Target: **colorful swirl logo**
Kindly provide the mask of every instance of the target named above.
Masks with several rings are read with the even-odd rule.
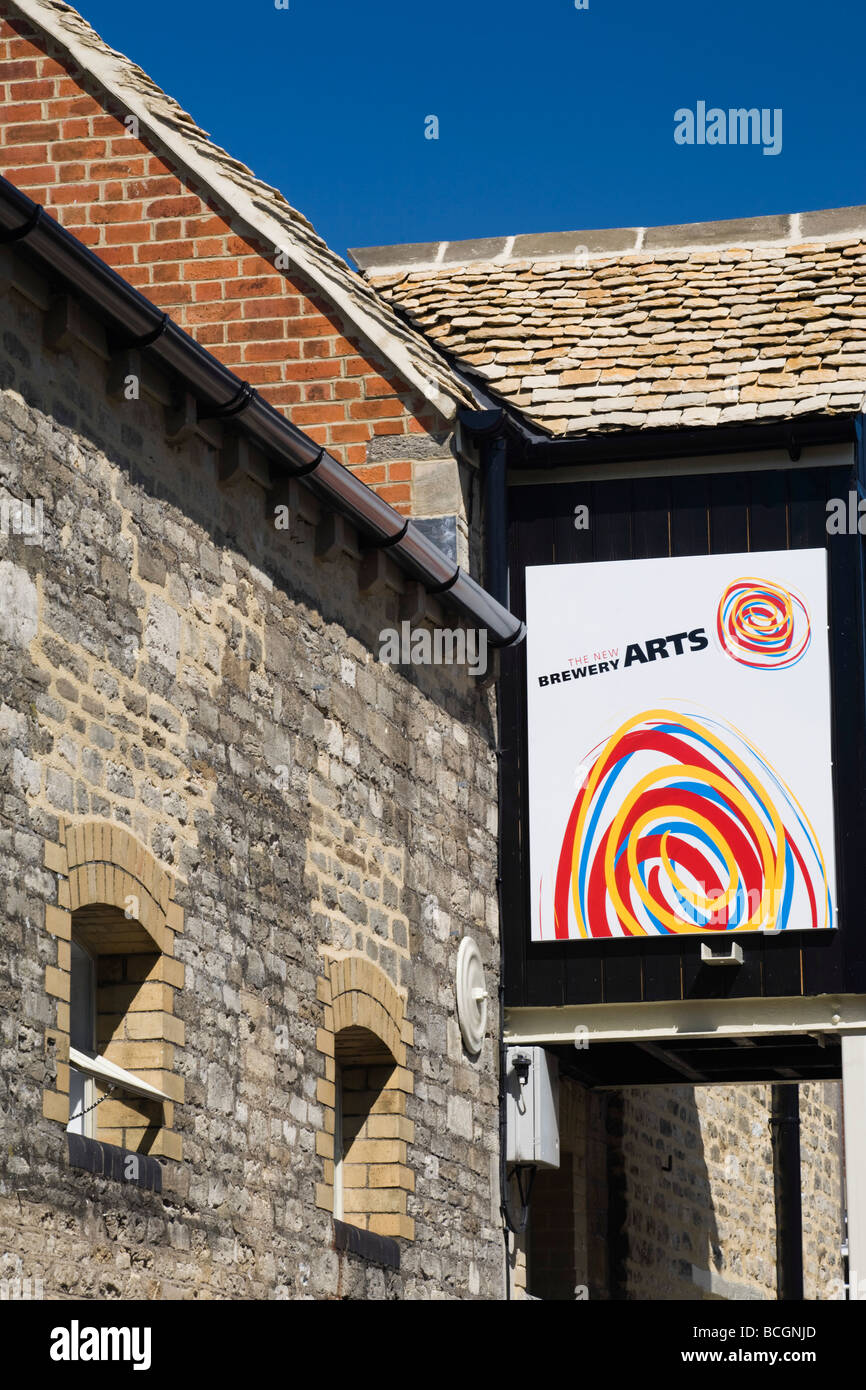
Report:
[[[801,598],[778,584],[758,578],[739,578],[729,585],[719,603],[717,614],[717,635],[723,650],[736,661],[753,668],[779,670],[790,668],[800,660],[810,645],[811,633],[809,614]]]
[[[673,935],[712,931],[778,931],[788,928],[831,927],[833,911],[821,849],[801,805],[757,750],[735,730],[709,718],[657,708],[632,717],[584,760],[588,770],[571,812],[560,851],[554,891],[554,927],[556,938]]]

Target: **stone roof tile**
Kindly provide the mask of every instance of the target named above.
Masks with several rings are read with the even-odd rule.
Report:
[[[521,260],[505,259],[509,238],[497,239],[498,260],[460,265],[462,243],[449,244],[447,260],[401,271],[388,256],[388,248],[377,248],[368,273],[373,286],[466,370],[545,434],[580,435],[602,430],[781,419],[806,413],[853,412],[866,395],[866,207],[687,227],[598,233],[572,233],[517,237]],[[365,267],[370,253],[355,251],[353,257]],[[562,258],[569,243],[579,254]]]

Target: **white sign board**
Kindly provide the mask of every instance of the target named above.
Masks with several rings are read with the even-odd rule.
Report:
[[[526,571],[530,846],[533,939],[545,941],[831,928],[836,925],[826,564],[824,549],[532,567]]]

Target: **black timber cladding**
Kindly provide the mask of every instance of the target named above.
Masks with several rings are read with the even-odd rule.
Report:
[[[558,1057],[561,1072],[589,1087],[619,1089],[628,1086],[780,1082],[789,1081],[832,1081],[841,1076],[841,1039],[837,1036],[828,1036],[822,1046],[809,1034],[787,1034],[780,1036],[690,1038],[649,1042],[594,1043],[583,1051],[572,1046],[557,1046],[550,1048]]]
[[[852,446],[852,465],[531,485],[510,487],[508,531],[511,610],[525,620],[525,567],[535,565],[821,547],[828,549],[832,732],[839,930],[775,936],[737,934],[745,959],[739,968],[700,966],[700,937],[542,943],[530,941],[528,840],[525,643],[501,654],[502,885],[506,1007],[572,1005],[726,997],[771,997],[866,992],[866,939],[862,905],[866,899],[866,850],[863,797],[866,784],[864,670],[863,540],[857,535],[827,535],[827,501],[858,487]],[[573,515],[578,505],[589,507],[589,530],[576,530]]]

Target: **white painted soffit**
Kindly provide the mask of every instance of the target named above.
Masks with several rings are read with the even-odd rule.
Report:
[[[232,213],[248,234],[287,253],[293,267],[306,276],[340,312],[447,421],[452,423],[459,405],[475,405],[471,392],[424,336],[405,326],[387,302],[318,237],[309,221],[289,205],[279,191],[258,180],[250,170],[210,140],[187,113],[128,58],[109,47],[75,9],[57,0],[9,0],[7,14],[17,13],[50,38],[130,114],[138,117],[139,127],[170,155],[173,163]]]
[[[866,995],[835,995],[758,998],[722,998],[559,1006],[514,1006],[506,1008],[503,1038],[507,1045],[535,1045],[611,1043],[660,1042],[689,1039],[740,1038],[808,1033],[866,1036]]]

